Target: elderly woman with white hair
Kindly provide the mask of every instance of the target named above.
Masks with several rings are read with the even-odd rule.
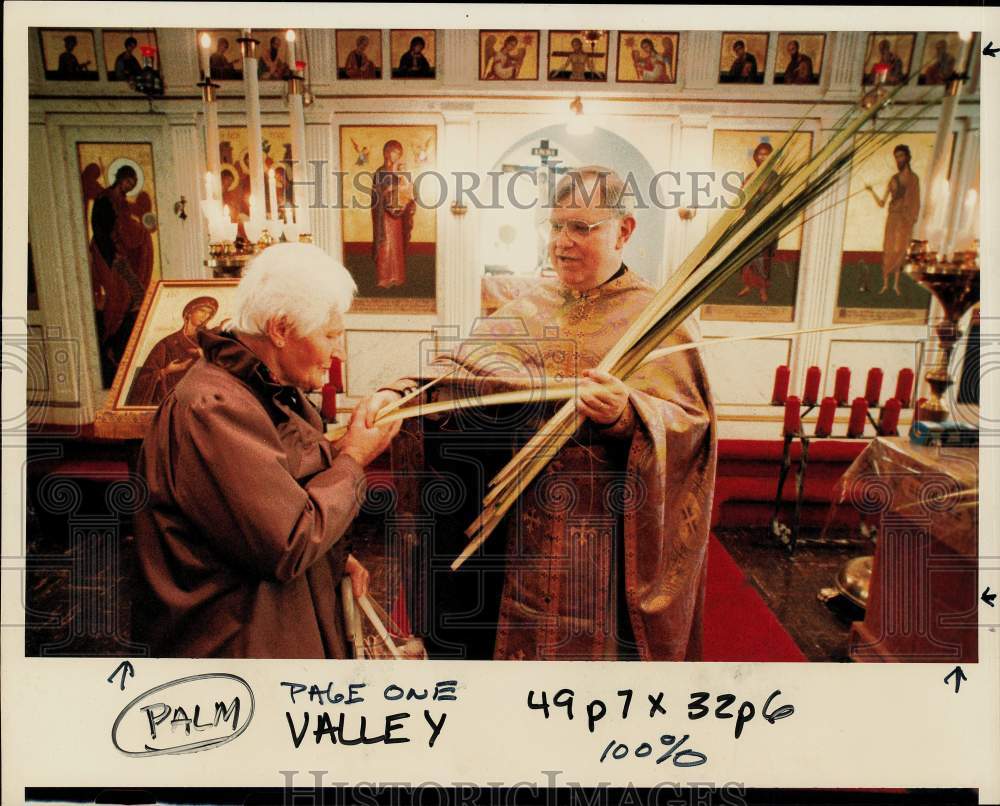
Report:
[[[364,498],[364,466],[385,450],[399,426],[366,427],[367,400],[357,406],[345,437],[334,446],[325,439],[318,412],[303,394],[322,386],[333,358],[343,356],[343,317],[356,290],[348,271],[318,248],[307,244],[273,245],[252,262],[238,287],[233,320],[220,328],[199,333],[202,355],[158,408],[141,450],[138,468],[149,484],[149,505],[138,514],[136,533],[139,563],[146,585],[137,598],[133,621],[133,638],[147,643],[155,656],[209,657],[335,658],[348,656],[338,591],[342,577],[350,575],[356,597],[367,589],[368,573],[349,552],[345,535]]]

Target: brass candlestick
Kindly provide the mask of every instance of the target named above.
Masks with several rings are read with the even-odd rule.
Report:
[[[931,391],[928,400],[919,407],[920,419],[935,422],[942,422],[949,419],[949,409],[943,398],[948,388],[954,383],[949,374],[949,365],[953,349],[961,334],[958,324],[963,315],[980,300],[978,252],[978,242],[973,250],[958,252],[950,260],[928,249],[926,241],[914,240],[910,245],[903,271],[914,280],[929,290],[941,305],[945,315],[934,326],[939,348],[925,376]]]

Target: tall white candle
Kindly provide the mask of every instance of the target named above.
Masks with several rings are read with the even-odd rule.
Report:
[[[295,206],[292,210],[292,215],[303,233],[312,233],[308,208],[308,186],[304,184],[308,176],[306,162],[304,110],[302,94],[298,92],[293,92],[288,95],[291,134],[292,164],[292,182],[301,184],[298,192],[293,191],[294,202]]]
[[[243,65],[247,117],[250,181],[252,199],[264,199],[264,169],[260,109],[258,70],[258,61],[252,43],[248,43]],[[251,38],[251,29],[243,29],[243,39]]]
[[[269,188],[268,196],[269,202],[269,218],[276,221],[278,218],[276,184],[276,175],[275,171],[272,167],[268,172],[267,177]]]
[[[292,28],[286,31],[287,55],[289,67],[292,72],[296,72],[296,33]]]
[[[201,53],[201,68],[206,80],[210,80],[210,59],[211,37],[206,31],[200,35]]]

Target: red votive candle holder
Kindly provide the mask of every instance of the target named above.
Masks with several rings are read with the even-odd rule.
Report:
[[[803,404],[809,406],[815,405],[818,401],[821,373],[819,366],[812,366],[808,368],[806,375],[805,387],[802,399]]]
[[[790,376],[790,371],[788,365],[781,365],[776,368],[772,398],[772,405],[784,404],[786,400],[789,386]]]
[[[338,358],[333,358],[328,371],[328,383],[334,388],[336,392],[344,392],[342,373],[342,361]]]
[[[884,405],[881,410],[877,430],[880,435],[887,436],[893,436],[897,434],[897,429],[901,407],[900,401],[895,398],[890,398]]]
[[[821,401],[819,416],[816,424],[815,435],[819,437],[826,437],[831,436],[837,404],[834,397],[828,396]]]
[[[332,384],[328,383],[323,386],[322,391],[322,398],[321,413],[324,420],[331,421],[335,421],[337,417],[337,390]]]
[[[867,378],[865,392],[865,398],[869,407],[878,407],[880,396],[883,378],[883,371],[879,368],[875,367],[870,369]]]
[[[836,370],[834,392],[833,396],[838,405],[847,405],[849,397],[851,374],[849,367],[841,367]]]
[[[920,420],[920,411],[923,405],[926,403],[927,399],[926,397],[920,397],[914,405],[913,422],[916,422]]]
[[[898,374],[896,388],[894,397],[900,402],[901,407],[908,407],[910,404],[914,378],[914,373],[912,369],[908,368],[902,368]]]
[[[856,397],[852,403],[847,435],[849,437],[859,437],[863,435],[868,411],[868,401],[863,397]]]
[[[784,421],[783,430],[785,436],[798,434],[801,429],[800,410],[801,400],[796,396],[789,396],[785,403]]]

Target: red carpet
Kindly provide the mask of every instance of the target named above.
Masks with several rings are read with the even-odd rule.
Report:
[[[713,533],[709,541],[703,640],[703,661],[800,662],[807,659]]]

